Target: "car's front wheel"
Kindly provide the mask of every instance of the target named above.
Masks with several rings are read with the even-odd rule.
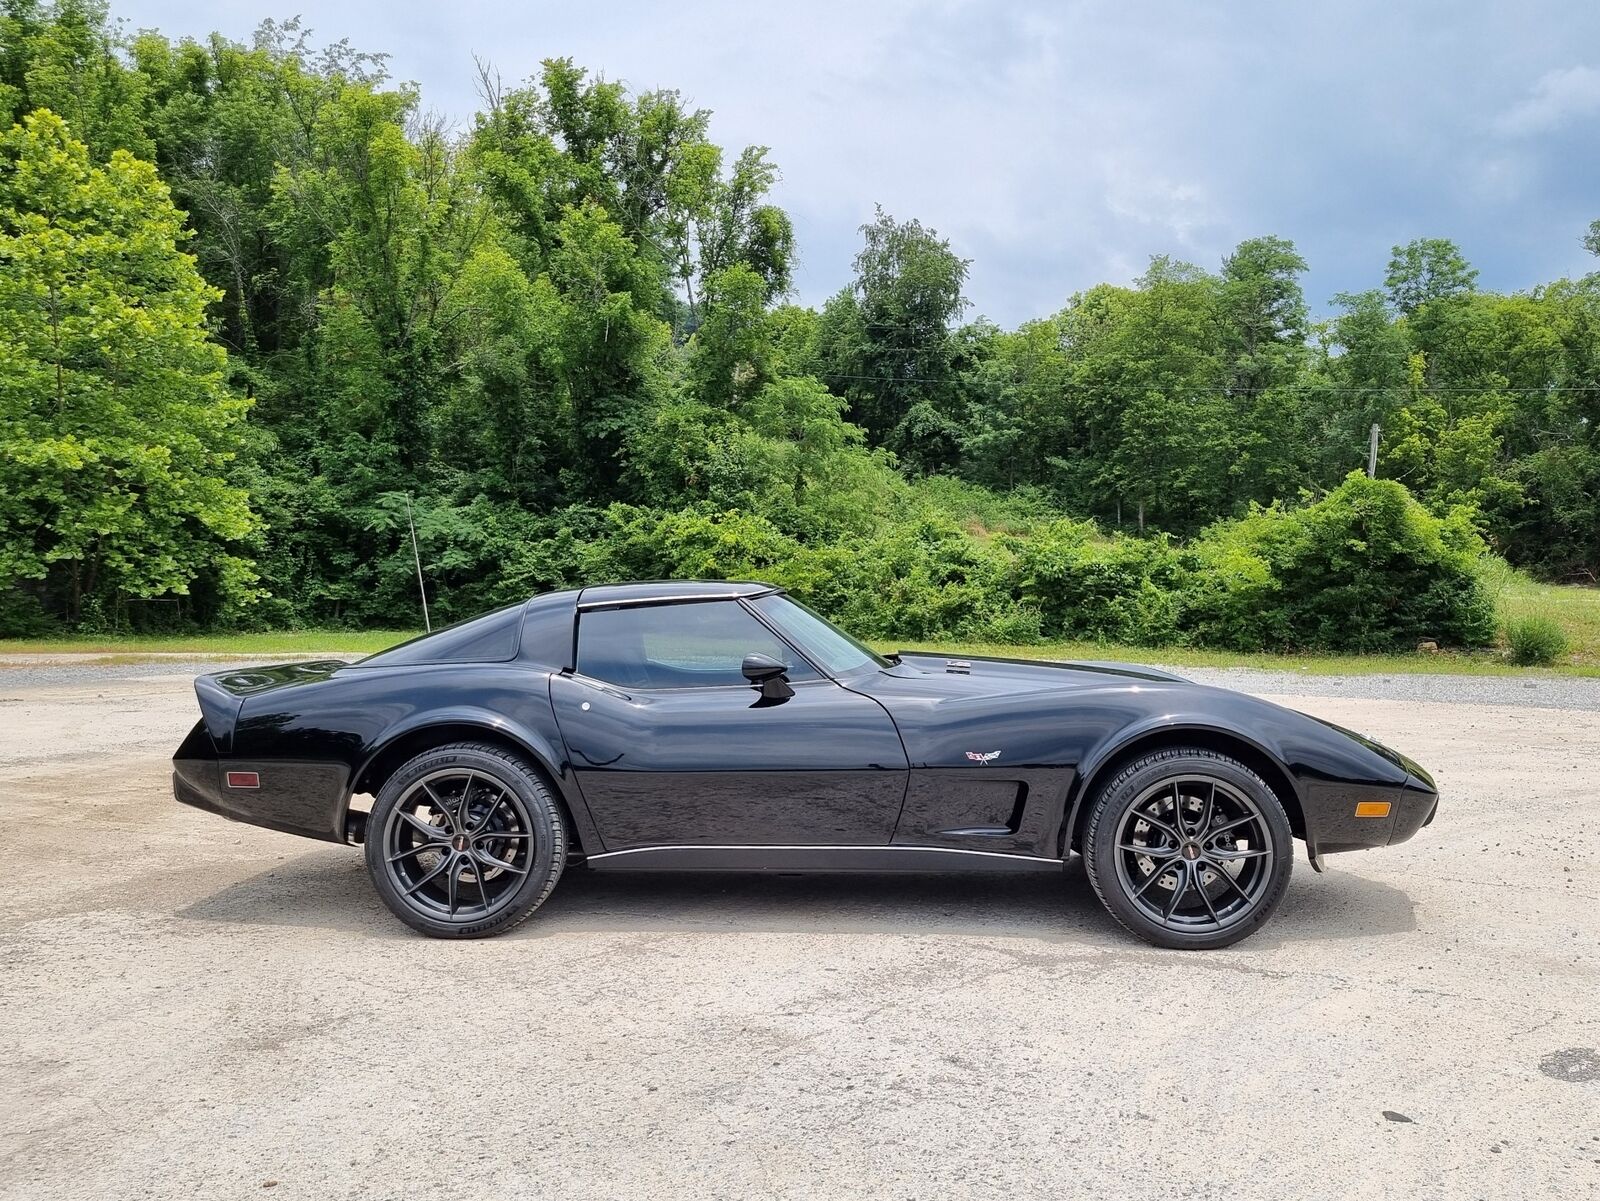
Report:
[[[439,747],[416,756],[393,773],[380,790],[368,820],[365,857],[376,890],[393,913],[415,929],[434,937],[469,938],[499,934],[520,923],[545,900],[559,878],[566,859],[566,829],[559,809],[547,786],[523,760],[506,749],[487,744],[467,743]]]
[[[1130,931],[1158,946],[1197,949],[1223,947],[1245,938],[1267,921],[1283,899],[1292,869],[1292,831],[1280,800],[1256,772],[1233,758],[1197,747],[1153,751],[1127,764],[1090,799],[1091,810],[1083,847],[1086,869],[1094,889],[1111,914]]]

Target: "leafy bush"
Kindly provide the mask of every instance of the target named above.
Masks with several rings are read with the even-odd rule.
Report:
[[[927,641],[947,638],[1021,645],[1053,638],[1252,649],[1382,650],[1404,648],[1423,638],[1469,646],[1493,639],[1495,568],[1460,512],[1435,518],[1396,483],[1353,476],[1321,500],[1294,509],[1277,505],[1212,525],[1185,547],[1165,536],[1104,535],[1092,522],[1046,517],[1036,499],[980,513],[978,489],[934,480],[874,492],[878,464],[859,454],[852,462],[862,470],[792,487],[800,465],[790,442],[775,438],[763,449],[785,468],[767,478],[790,481],[783,501],[762,512],[705,501],[684,508],[573,505],[538,514],[478,496],[461,503],[419,497],[413,507],[435,620],[452,620],[543,590],[638,578],[757,578],[783,585],[861,637]],[[393,493],[344,518],[366,530],[372,553],[348,563],[346,591],[294,596],[295,616],[315,616],[332,602],[346,621],[396,621],[418,609],[404,494]],[[334,518],[321,497],[307,493],[300,502],[321,521]],[[842,502],[859,511],[848,523],[837,514]],[[1526,641],[1519,626],[1507,632],[1514,648]]]
[[[1258,508],[1238,521],[1217,523],[1203,532],[1192,551],[1191,570],[1213,577],[1191,593],[1186,625],[1202,640],[1228,646],[1373,651],[1399,649],[1422,639],[1472,646],[1488,644],[1495,630],[1494,605],[1480,578],[1478,565],[1484,550],[1464,510],[1456,509],[1441,519],[1427,512],[1399,483],[1353,474],[1321,500],[1298,509]]]
[[[1180,640],[1178,591],[1182,572],[1181,559],[1165,536],[1146,539],[1101,536],[1093,523],[1062,520],[1038,528],[1027,537],[1007,539],[1016,554],[1015,581],[1020,598],[1040,611],[1045,634],[1161,645]]]
[[[1510,620],[1506,626],[1506,638],[1513,662],[1522,665],[1550,665],[1566,654],[1570,644],[1563,628],[1551,618],[1541,615],[1530,615]]]
[[[59,633],[59,625],[47,612],[36,594],[17,588],[11,588],[0,592],[0,638],[20,638],[39,637]]]
[[[762,578],[795,553],[798,545],[763,517],[735,511],[717,513],[692,510],[665,512],[615,505],[606,511],[605,542],[592,545],[586,557],[591,570],[589,582],[608,580],[685,578],[693,579],[739,579]]]
[[[990,638],[999,627],[1025,633],[1036,630],[1036,620],[1020,610],[1011,594],[1008,581],[1010,559],[1004,549],[970,537],[945,521],[927,517],[903,526],[885,526],[872,533],[801,550],[771,573],[772,581],[787,586],[829,616],[861,636],[918,639],[953,637]]]

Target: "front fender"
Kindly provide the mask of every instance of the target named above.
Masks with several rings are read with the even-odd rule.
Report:
[[[1274,770],[1273,784],[1286,788],[1299,811],[1300,825],[1311,852],[1387,844],[1393,819],[1354,818],[1356,804],[1363,799],[1387,799],[1409,779],[1404,769],[1352,735],[1297,712],[1258,698],[1219,689],[1207,689],[1204,706],[1192,704],[1120,727],[1103,738],[1083,760],[1066,829],[1076,830],[1082,807],[1104,781],[1106,771],[1138,747],[1178,741],[1187,730],[1215,745],[1218,739],[1252,751]]]
[[[1153,717],[1112,731],[1084,757],[1079,769],[1079,802],[1100,783],[1100,772],[1142,742],[1151,741],[1153,735],[1180,734],[1185,731],[1214,736],[1219,734],[1244,744],[1269,760],[1282,772],[1296,802],[1304,801],[1299,784],[1276,748],[1258,736],[1242,723],[1191,713]]]

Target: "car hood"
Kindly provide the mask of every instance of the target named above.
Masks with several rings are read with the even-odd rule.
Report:
[[[963,695],[1064,690],[1113,685],[1120,683],[1190,683],[1179,676],[1155,668],[1116,662],[1090,661],[1072,662],[944,655],[919,652],[899,652],[897,665],[888,672],[902,678],[910,676],[938,677],[953,695]]]
[[[1395,766],[1415,777],[1430,789],[1436,788],[1436,782],[1429,772],[1409,757],[1370,737],[1319,717],[1305,715],[1311,720],[1356,742]]]

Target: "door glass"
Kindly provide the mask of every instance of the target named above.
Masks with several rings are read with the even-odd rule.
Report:
[[[836,676],[859,670],[868,666],[889,667],[889,662],[800,603],[785,595],[771,594],[754,599],[752,603],[788,637],[805,650],[811,659]]]
[[[579,617],[576,671],[588,677],[632,688],[678,688],[716,686],[749,686],[740,669],[745,656],[754,653],[768,655],[788,665],[790,681],[817,679],[816,673],[794,651],[734,601],[719,601],[627,607],[584,612]]]

